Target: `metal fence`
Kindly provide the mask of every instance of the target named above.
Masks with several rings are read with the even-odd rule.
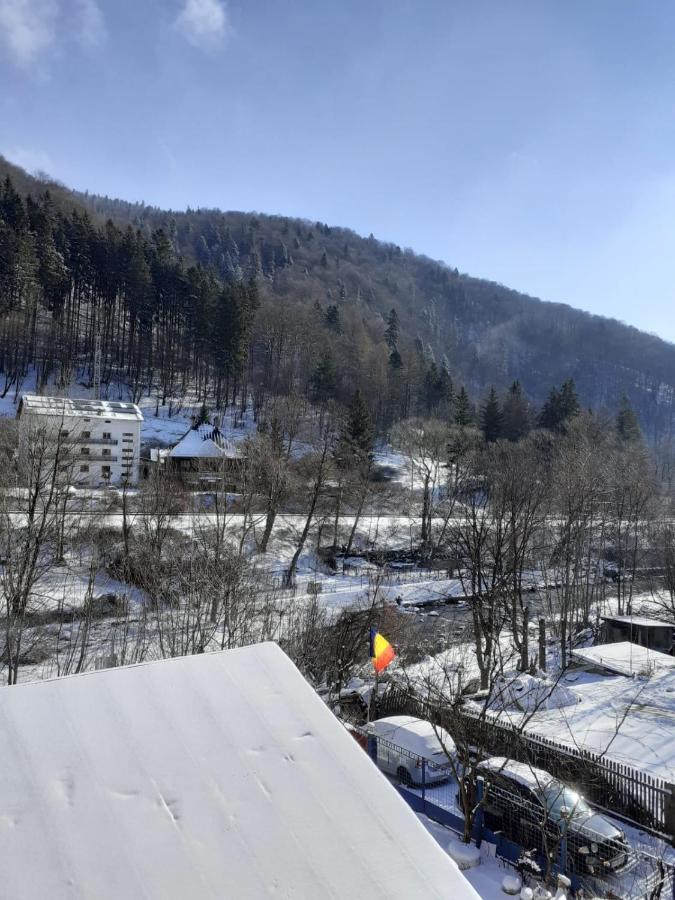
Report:
[[[472,829],[472,838],[480,845],[484,840],[495,845],[496,856],[516,866],[526,858],[535,863],[543,877],[561,872],[570,878],[573,890],[592,896],[610,896],[635,900],[671,900],[675,884],[672,866],[652,850],[633,846],[621,835],[604,836],[573,814],[566,818],[555,818],[545,800],[537,802],[534,795],[514,784],[511,789],[500,783],[498,773],[475,777],[477,811]],[[364,731],[368,752],[380,768],[392,778],[402,796],[412,808],[460,833],[464,832],[464,818],[455,774],[463,775],[456,765],[440,765],[387,740]]]
[[[464,738],[481,751],[483,755],[504,756],[545,770],[566,783],[575,785],[592,804],[657,836],[671,841],[675,840],[675,786],[661,779],[589,751],[566,746],[540,735],[520,731],[488,714],[482,717],[465,710],[461,713],[453,712],[455,727],[460,726]],[[430,720],[452,732],[453,728],[442,706],[424,702],[409,693],[391,688],[378,704],[378,716],[406,713]]]

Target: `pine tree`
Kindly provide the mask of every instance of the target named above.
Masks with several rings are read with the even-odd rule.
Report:
[[[627,396],[624,394],[622,398],[615,425],[618,436],[624,442],[629,443],[641,441],[643,437],[639,422],[636,415],[631,406]]]
[[[347,417],[341,431],[338,447],[338,457],[343,467],[347,468],[355,465],[360,466],[369,460],[372,456],[374,437],[373,423],[368,406],[361,391],[357,388],[350,404]]]
[[[438,406],[439,415],[444,418],[448,418],[452,409],[454,388],[449,368],[449,363],[446,356],[443,355],[437,386]]]
[[[503,425],[502,431],[503,437],[512,442],[517,442],[527,435],[530,430],[530,411],[528,403],[519,381],[514,381],[510,388],[502,405]]]
[[[389,359],[389,365],[392,370],[400,370],[403,366],[403,360],[400,353],[396,347],[394,347],[390,354]]]
[[[275,258],[276,268],[284,268],[290,265],[290,259],[286,244],[282,240],[276,249]]]
[[[249,260],[247,270],[247,276],[248,280],[254,280],[260,278],[262,274],[262,267],[260,257],[256,249],[252,249],[249,256]]]
[[[439,386],[440,376],[435,362],[432,362],[428,369],[426,370],[422,386],[422,400],[428,416],[436,409],[439,399]]]
[[[206,403],[202,403],[200,408],[199,413],[196,419],[196,425],[203,425],[209,423],[209,412]]]
[[[559,392],[554,386],[551,391],[548,398],[541,411],[538,422],[541,427],[553,431],[560,432],[564,431],[568,422],[578,414],[580,408],[573,379],[566,379]]]
[[[399,324],[398,315],[395,309],[392,308],[387,319],[387,328],[385,332],[385,340],[390,350],[393,351],[397,348],[399,337]]]
[[[337,375],[333,359],[331,353],[328,351],[323,355],[314,372],[312,379],[313,398],[316,402],[323,403],[335,396],[337,382]]]
[[[455,423],[460,427],[467,427],[472,424],[473,418],[470,401],[468,395],[464,386],[462,385],[455,401]]]
[[[331,304],[327,308],[324,315],[324,326],[337,334],[341,334],[341,326],[339,309],[335,304]]]
[[[487,443],[493,443],[499,439],[501,435],[503,422],[502,413],[495,388],[492,386],[487,398],[480,411],[480,425],[485,439]]]
[[[227,238],[225,243],[227,254],[228,252],[232,260],[235,264],[239,262],[240,255],[239,248],[236,242],[229,234]]]
[[[567,422],[578,414],[580,410],[578,398],[576,391],[574,380],[570,378],[563,383],[560,393],[560,406],[563,423]]]
[[[562,420],[561,405],[560,394],[556,387],[552,387],[548,397],[542,408],[538,418],[538,423],[540,427],[551,431],[557,431],[561,428]]]
[[[326,250],[323,250],[320,261],[321,266],[325,269],[328,267],[328,258]]]

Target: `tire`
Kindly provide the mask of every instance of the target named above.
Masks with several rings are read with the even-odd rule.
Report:
[[[404,786],[409,787],[413,786],[413,780],[410,774],[407,769],[403,766],[399,766],[396,773],[399,780]]]

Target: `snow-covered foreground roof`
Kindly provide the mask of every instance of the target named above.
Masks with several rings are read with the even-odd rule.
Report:
[[[647,674],[658,669],[664,669],[675,668],[675,658],[667,654],[625,641],[585,648],[572,649],[571,655],[574,661],[623,675]]]
[[[263,645],[0,689],[0,753],[4,763],[0,777],[0,857],[3,896],[27,898],[210,898],[315,897],[460,898],[478,896],[396,792],[275,644]]]
[[[100,400],[90,399],[76,399],[29,394],[24,394],[21,399],[19,410],[19,416],[24,409],[31,413],[56,417],[101,417],[106,419],[143,421],[143,416],[138,406],[130,402]]]

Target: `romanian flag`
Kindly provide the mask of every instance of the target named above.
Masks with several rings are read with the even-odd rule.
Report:
[[[370,656],[376,673],[380,673],[392,662],[395,657],[395,653],[391,644],[374,628],[370,628]]]

